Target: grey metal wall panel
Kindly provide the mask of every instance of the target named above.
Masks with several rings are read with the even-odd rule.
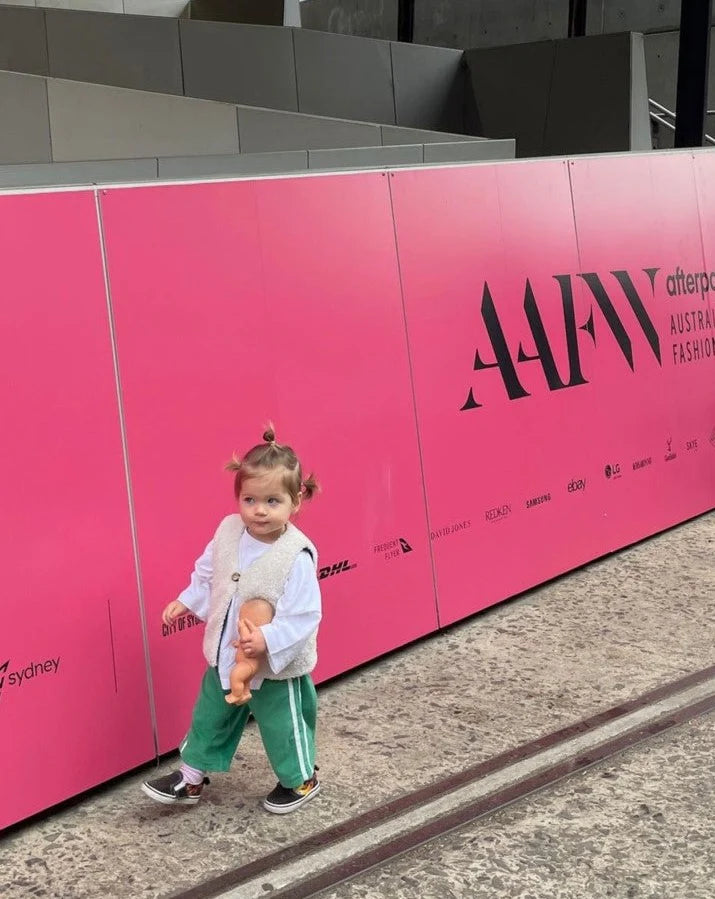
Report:
[[[183,94],[178,29],[178,21],[164,17],[109,15],[99,13],[47,10],[46,15],[50,76],[171,94]]]
[[[164,16],[174,18],[179,17],[183,12],[187,6],[187,0],[123,0],[124,12],[128,14],[137,14],[153,16]]]
[[[3,125],[0,129],[0,164],[11,163],[51,162],[50,131],[48,117],[47,87],[45,78],[37,76],[0,72],[0,121]]]
[[[37,0],[36,6],[41,7],[83,11],[91,11],[113,13],[123,13],[123,0]]]
[[[478,134],[491,138],[515,138],[518,156],[540,156],[544,150],[544,132],[549,104],[555,54],[555,42],[548,41],[509,47],[469,50],[464,55],[468,65],[477,118],[476,129]]]
[[[419,129],[403,128],[396,126],[381,126],[382,140],[383,145],[387,146],[408,144],[437,142],[438,143],[460,141],[479,141],[480,138],[455,133],[437,132],[429,130]]]
[[[398,0],[303,0],[300,5],[301,24],[303,28],[321,31],[390,40],[397,40]]]
[[[48,70],[45,22],[45,16],[42,10],[18,7],[0,6],[0,69],[39,75],[46,75]]]
[[[270,153],[258,153],[218,156],[159,158],[159,178],[169,180],[175,178],[200,178],[204,177],[258,174],[276,174],[306,170],[308,166],[308,152],[304,150]]]
[[[545,155],[559,155],[629,150],[630,140],[631,43],[629,34],[614,34],[557,41],[551,95],[545,133],[544,149]]]
[[[308,164],[311,169],[349,168],[363,168],[423,164],[423,148],[421,144],[411,145],[342,149],[309,150],[308,155]]]
[[[157,162],[155,158],[141,160],[122,160],[99,162],[58,163],[26,165],[0,166],[0,186],[4,187],[41,186],[146,181],[157,180]]]
[[[455,132],[463,132],[465,125],[465,97],[466,69],[462,64],[463,54],[461,50],[428,47],[396,42],[391,44],[396,116],[396,125]]]
[[[299,112],[383,123],[395,123],[395,116],[390,51],[390,43],[300,29],[293,29],[294,38]]]
[[[652,149],[652,141],[649,112],[644,43],[643,34],[631,33],[631,72],[630,95],[630,150],[647,150]]]
[[[243,25],[184,20],[180,26],[185,92],[187,96],[199,97],[278,109],[298,110],[292,30],[267,26]]]
[[[49,79],[48,89],[53,155],[55,161],[230,153],[238,152],[236,111],[234,106],[206,101],[74,82]]]
[[[515,158],[515,140],[487,140],[483,141],[438,143],[429,143],[424,145],[424,164],[433,163],[483,161],[488,160],[511,159]]]
[[[246,107],[238,107],[238,115],[241,149],[241,153],[270,152],[280,150],[319,149],[325,148],[377,146],[381,145],[380,126],[357,122],[339,121],[299,114]]]
[[[189,14],[190,19],[203,19],[211,21],[217,21],[252,24],[278,25],[282,27],[284,20],[284,5],[283,0],[191,0]]]

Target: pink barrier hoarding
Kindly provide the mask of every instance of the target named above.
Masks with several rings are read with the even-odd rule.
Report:
[[[0,230],[0,349],[6,374],[0,385],[0,402],[3,412],[3,453],[0,534],[3,556],[2,634],[0,638],[0,764],[6,774],[0,806],[0,829],[152,758],[154,754],[111,346],[94,195],[87,192],[3,197]]]
[[[634,156],[586,159],[570,162],[579,247],[581,279],[593,298],[598,354],[598,425],[591,438],[603,461],[620,464],[620,476],[604,484],[607,499],[605,510],[613,549],[711,508],[715,502],[715,451],[707,440],[715,424],[715,356],[707,295],[689,291],[691,272],[703,273],[704,263],[693,165],[688,155],[655,154],[646,158]]]
[[[234,449],[241,452],[260,439],[263,422],[274,419],[279,440],[289,440],[323,484],[323,492],[298,520],[315,541],[321,554],[324,618],[320,634],[318,679],[334,675],[435,629],[437,624],[389,196],[383,175],[356,176],[108,191],[101,198],[117,332],[161,751],[173,748],[184,734],[202,667],[199,627],[168,633],[159,620],[160,610],[186,584],[192,565],[222,516],[233,509],[230,478],[221,468]]]
[[[1,761],[16,773],[0,811],[0,828],[150,759],[154,751],[137,583],[145,606],[160,752],[174,748],[184,733],[202,667],[200,624],[190,618],[167,630],[159,612],[181,590],[220,517],[233,509],[226,459],[255,442],[270,417],[325,488],[298,520],[319,546],[324,608],[317,679],[329,678],[546,579],[715,506],[715,155],[677,153],[377,173],[99,191],[118,353],[119,385],[115,378],[94,192],[2,197],[0,340],[9,377],[1,388],[6,440],[2,530],[7,584],[0,654]],[[135,571],[117,395],[123,400],[140,565]]]
[[[600,555],[712,507],[715,500],[712,458],[701,447],[713,424],[713,359],[680,367],[673,363],[665,277],[678,263],[702,270],[697,209],[688,157],[657,157],[653,170],[642,156],[395,173],[391,182],[412,360],[441,622],[451,622]],[[680,193],[674,202],[656,194],[658,177],[672,177]]]

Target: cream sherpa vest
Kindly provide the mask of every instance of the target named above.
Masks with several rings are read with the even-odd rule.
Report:
[[[274,608],[283,593],[288,576],[299,553],[305,549],[309,551],[317,568],[317,549],[307,537],[289,521],[285,531],[265,553],[240,573],[240,579],[233,579],[238,572],[238,544],[245,527],[238,514],[231,514],[221,522],[214,536],[212,561],[213,569],[210,600],[203,645],[204,655],[209,665],[216,665],[223,626],[232,597],[236,594],[240,604],[245,600],[256,597],[266,598]],[[266,669],[265,674],[273,679],[286,679],[310,673],[317,663],[316,633],[314,633],[294,660],[277,675]]]

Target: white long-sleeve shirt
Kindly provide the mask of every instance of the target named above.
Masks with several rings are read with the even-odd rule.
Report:
[[[316,630],[321,619],[321,596],[314,564],[309,552],[300,552],[290,571],[283,594],[276,604],[275,616],[269,624],[261,626],[267,649],[267,660],[272,673],[277,674],[297,656],[304,643]],[[177,598],[201,620],[207,619],[211,591],[213,539],[197,561],[188,586]],[[223,689],[230,689],[229,674],[235,663],[236,649],[230,644],[237,639],[238,603],[235,596],[231,600],[221,638],[218,659],[218,671]],[[257,540],[245,530],[240,538],[238,546],[237,570],[242,571],[267,551],[271,545]],[[250,689],[258,689],[265,677],[259,672],[250,683]]]

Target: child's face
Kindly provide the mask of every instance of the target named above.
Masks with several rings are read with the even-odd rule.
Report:
[[[242,480],[238,502],[240,515],[249,533],[258,541],[272,543],[281,536],[290,517],[300,506],[300,497],[295,504],[283,484],[285,472],[283,468],[269,469],[255,476]]]

